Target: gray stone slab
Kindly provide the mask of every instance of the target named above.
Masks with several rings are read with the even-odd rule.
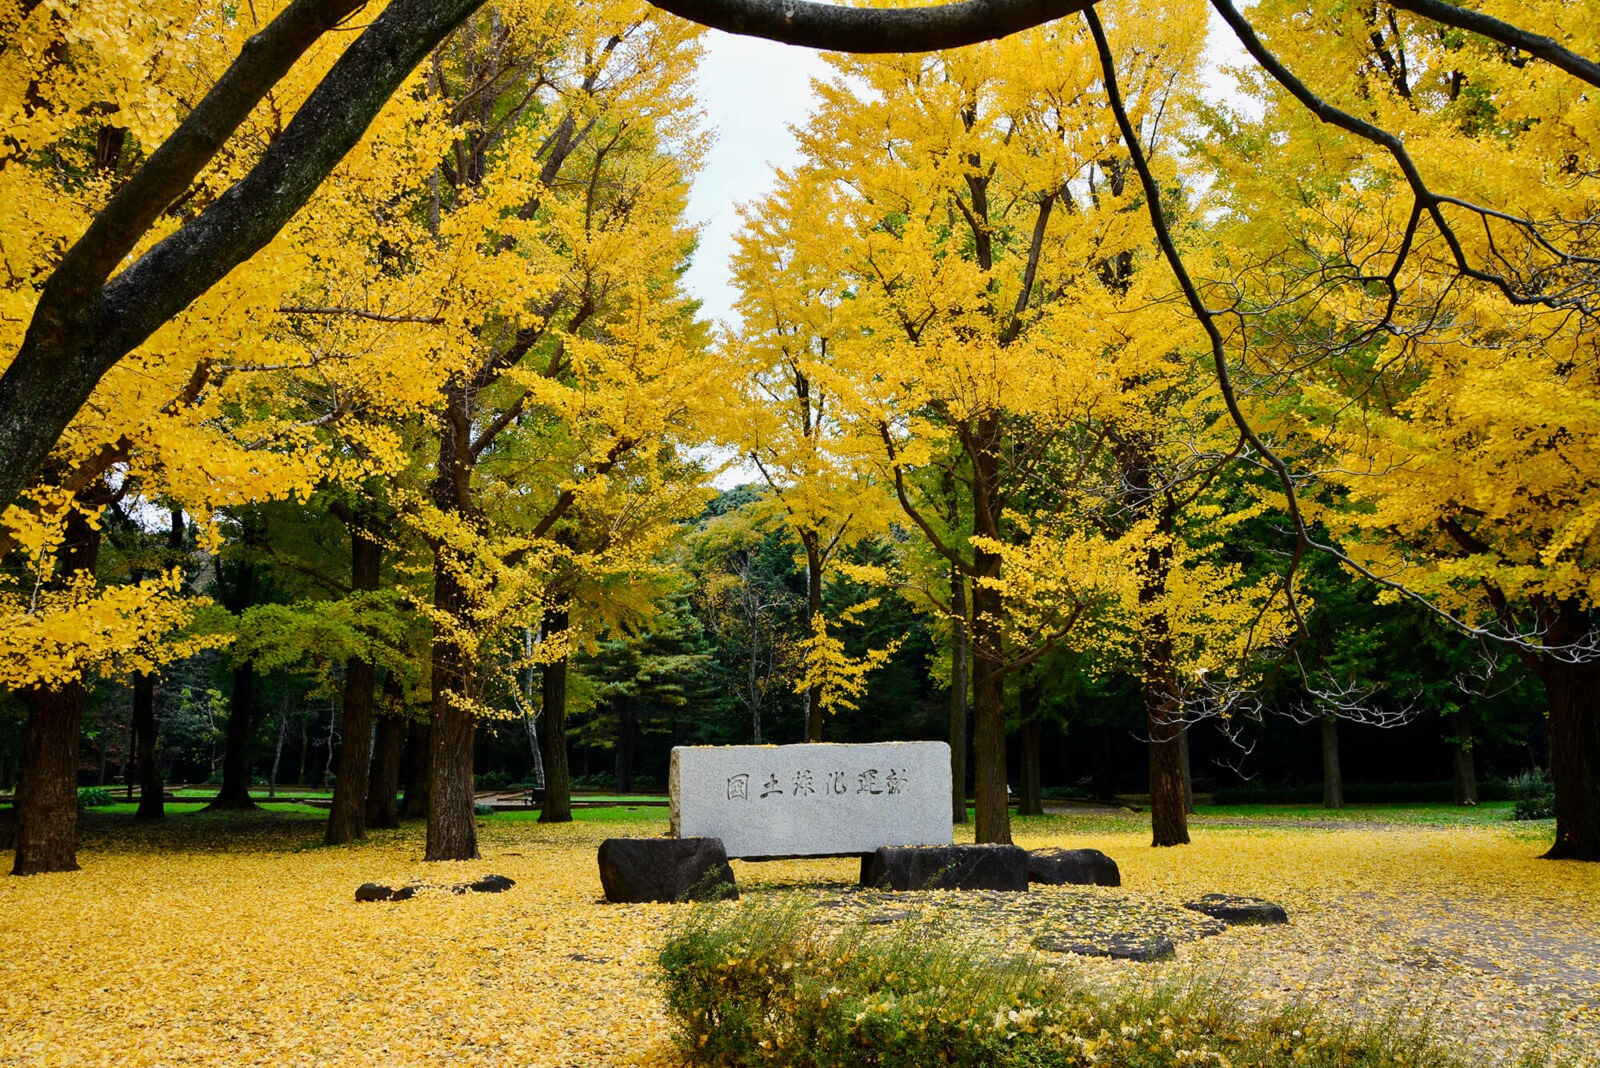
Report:
[[[774,746],[674,747],[669,781],[672,834],[681,837],[715,837],[721,839],[729,857],[750,859],[871,853],[884,846],[945,845],[952,842],[950,756],[944,742],[898,742],[854,745],[822,743]]]

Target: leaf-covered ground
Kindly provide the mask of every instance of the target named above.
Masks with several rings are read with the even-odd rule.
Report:
[[[0,881],[0,1064],[459,1064],[585,1066],[674,1063],[671,1037],[651,977],[654,949],[682,906],[609,906],[601,903],[594,849],[604,836],[664,831],[661,811],[618,809],[553,828],[505,815],[481,820],[484,859],[462,864],[422,864],[418,832],[379,833],[365,846],[319,848],[320,823],[312,813],[233,817],[178,814],[158,831],[129,828],[110,815],[91,818],[77,873]],[[1348,819],[1309,829],[1284,814],[1260,822],[1233,813],[1195,821],[1193,846],[1156,851],[1137,817],[1065,816],[1018,822],[1018,844],[1100,848],[1122,865],[1123,888],[1036,892],[1030,905],[963,905],[951,921],[1013,946],[1050,931],[1206,921],[1173,907],[1203,892],[1263,895],[1290,908],[1289,927],[1237,928],[1203,939],[1179,931],[1177,960],[1153,965],[1055,954],[1052,959],[1112,982],[1148,982],[1187,968],[1223,976],[1248,1000],[1307,999],[1328,1011],[1409,1018],[1460,1038],[1491,1064],[1549,1033],[1578,1065],[1600,1062],[1600,866],[1536,860],[1545,830],[1504,823]],[[820,860],[734,865],[745,890],[844,900],[856,861]],[[407,902],[356,904],[359,883],[462,883],[492,871],[517,880],[505,894],[424,893]],[[862,899],[847,906],[915,914],[923,907]]]

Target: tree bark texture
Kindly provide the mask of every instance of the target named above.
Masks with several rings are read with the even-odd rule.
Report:
[[[79,870],[75,854],[77,822],[77,779],[81,725],[86,690],[80,680],[30,688],[21,694],[27,710],[22,768],[13,802],[13,876]],[[59,551],[60,580],[95,570],[100,538],[99,534],[75,507],[68,515],[63,545]]]
[[[1170,620],[1164,607],[1168,576],[1172,567],[1177,506],[1167,491],[1150,436],[1146,433],[1116,434],[1112,448],[1125,483],[1133,516],[1156,519],[1156,527],[1146,550],[1139,591],[1139,603],[1146,613],[1140,632],[1141,686],[1146,712],[1153,847],[1166,847],[1189,843],[1186,795],[1181,743],[1184,728]]]
[[[975,585],[971,595],[974,615],[973,630],[973,670],[974,712],[973,755],[975,786],[975,842],[1011,844],[1007,779],[1006,744],[1005,668],[1000,653],[999,617],[1002,608],[999,590],[981,583]],[[999,576],[1000,560],[996,555],[975,549],[975,559],[979,575]]]
[[[1478,800],[1474,751],[1470,720],[1466,713],[1452,714],[1450,722],[1451,738],[1449,744],[1452,760],[1453,801],[1457,806],[1477,806]]]
[[[958,567],[952,567],[951,576],[952,649],[951,684],[949,711],[949,738],[952,778],[952,812],[954,824],[968,823],[967,788],[966,783],[969,746],[968,735],[970,677],[969,646],[969,627],[965,576]]]
[[[235,666],[232,672],[232,686],[229,704],[229,717],[225,732],[221,783],[217,796],[206,806],[211,810],[248,810],[256,807],[250,793],[250,743],[255,729],[255,673],[253,665],[247,662]]]
[[[413,722],[409,726],[409,730],[403,756],[404,792],[400,807],[400,819],[425,819],[429,810],[430,782],[431,726],[425,723]]]
[[[478,855],[473,791],[473,747],[476,717],[457,698],[471,698],[474,679],[473,666],[452,636],[437,627],[432,644],[432,697],[430,713],[427,827],[424,859],[431,861],[476,859]],[[464,597],[446,548],[436,550],[434,607],[442,616],[463,623]]]
[[[406,730],[406,720],[400,715],[384,715],[377,718],[374,747],[366,800],[365,824],[368,828],[389,829],[398,828],[400,823],[398,797],[403,747]]]
[[[1600,861],[1600,662],[1590,660],[1574,663],[1545,655],[1540,666],[1549,704],[1550,772],[1555,789],[1556,839],[1544,856],[1548,859]],[[1556,619],[1548,631],[1547,642],[1553,646],[1575,643],[1589,633],[1589,615],[1579,604],[1562,602]]]
[[[342,738],[325,841],[330,846],[365,837],[365,813],[372,753],[372,733],[376,683],[375,667],[370,658],[352,657],[346,661],[346,673],[341,695],[343,710]],[[352,590],[357,593],[377,591],[379,585],[381,566],[381,545],[356,526],[351,526],[352,570]]]
[[[1185,730],[1179,734],[1180,767],[1183,786],[1184,802],[1184,809],[1187,816],[1195,813],[1195,809],[1189,731]]]
[[[14,876],[78,870],[75,854],[78,804],[76,788],[79,759],[79,740],[85,692],[81,682],[73,681],[56,686],[31,688],[22,694],[27,710],[24,762],[14,802]]]
[[[1041,685],[1030,679],[1020,687],[1019,715],[1020,783],[1021,788],[1017,812],[1019,816],[1043,816],[1041,768],[1042,724],[1040,719]]]
[[[570,772],[566,738],[566,713],[568,661],[564,658],[544,665],[542,676],[542,705],[545,718],[545,729],[539,737],[545,774],[545,791],[538,822],[545,823],[571,822],[572,818]],[[547,636],[564,633],[570,621],[566,609],[551,609],[545,614],[544,631]]]
[[[1344,799],[1339,749],[1338,720],[1334,715],[1322,716],[1320,723],[1320,739],[1323,774],[1323,807],[1327,809],[1343,809]]]
[[[822,614],[822,558],[819,534],[813,530],[802,531],[802,539],[807,557],[807,603],[806,624],[808,637],[814,635],[816,625]],[[814,743],[823,741],[823,710],[821,702],[822,687],[819,683],[808,687],[806,694],[807,723],[806,740]]]
[[[132,729],[135,746],[137,774],[140,782],[139,803],[133,819],[138,822],[152,822],[164,819],[164,785],[157,758],[157,725],[155,707],[155,677],[149,673],[136,672],[132,681]]]

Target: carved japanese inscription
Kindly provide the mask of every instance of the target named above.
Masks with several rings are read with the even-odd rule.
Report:
[[[679,837],[721,837],[729,857],[751,858],[869,853],[882,846],[941,845],[953,841],[949,807],[951,776],[948,745],[941,742],[902,742],[854,745],[825,743],[776,746],[682,747],[673,749],[670,778],[672,832]]]

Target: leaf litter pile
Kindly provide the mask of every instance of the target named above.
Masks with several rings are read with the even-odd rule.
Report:
[[[365,845],[317,849],[318,823],[174,815],[159,833],[101,824],[86,835],[79,872],[0,880],[0,1064],[455,1064],[555,1066],[674,1065],[670,1027],[653,980],[654,952],[687,906],[603,904],[594,853],[603,837],[662,833],[647,813],[636,823],[483,821],[481,861],[424,865],[419,830],[375,833]],[[1249,1002],[1307,1001],[1326,1013],[1408,1021],[1457,1040],[1485,1064],[1510,1063],[1522,1049],[1545,1040],[1579,1066],[1600,1059],[1600,865],[1535,860],[1543,845],[1515,826],[1267,828],[1197,826],[1193,846],[1153,851],[1145,829],[1061,817],[1022,823],[1019,845],[1101,848],[1121,864],[1123,887],[1038,888],[1024,895],[855,891],[853,859],[734,863],[747,899],[795,893],[839,918],[939,924],[991,940],[997,949],[1027,952],[1038,942],[1077,942],[1077,953],[1047,952],[1050,963],[1111,983],[1157,984],[1179,972],[1215,976]],[[1289,908],[1289,926],[1226,928],[1180,904],[1208,892],[1263,896]],[[1146,963],[1081,955],[1096,941],[1165,936],[1176,944],[1176,959]],[[356,903],[353,890],[363,882],[428,885],[409,901]],[[470,882],[492,872],[516,882],[505,894],[457,894],[429,887]]]

